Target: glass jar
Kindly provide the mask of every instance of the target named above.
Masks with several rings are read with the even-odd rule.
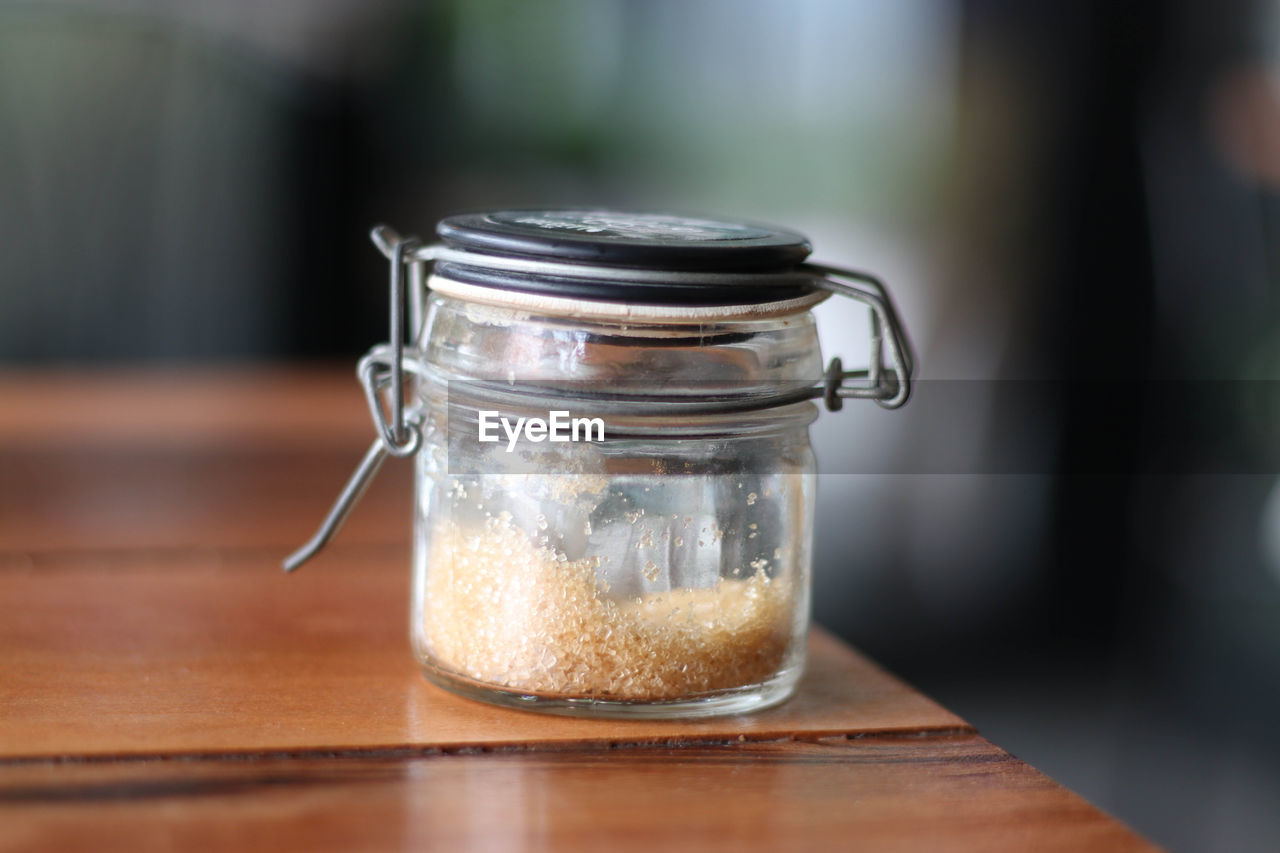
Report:
[[[510,211],[445,219],[438,230],[443,243],[424,247],[382,229],[374,237],[392,262],[392,342],[370,352],[359,368],[380,435],[320,534],[286,565],[296,566],[329,538],[386,454],[416,457],[411,638],[414,653],[430,681],[463,695],[508,706],[579,715],[677,717],[743,712],[773,705],[792,695],[803,668],[808,623],[815,464],[807,433],[821,397],[834,409],[847,396],[868,397],[893,408],[907,397],[912,359],[891,304],[880,283],[867,276],[804,263],[809,243],[793,232],[741,222],[601,211]],[[811,308],[835,291],[857,298],[870,307],[873,355],[867,370],[845,372],[837,358],[825,372]],[[412,347],[399,341],[406,272],[410,291]],[[414,375],[409,399],[403,399],[402,370]]]

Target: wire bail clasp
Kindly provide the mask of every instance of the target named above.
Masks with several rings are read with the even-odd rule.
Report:
[[[914,367],[914,357],[910,343],[887,290],[879,279],[867,273],[806,262],[802,267],[815,274],[817,286],[862,303],[870,309],[870,356],[867,369],[846,371],[839,356],[832,359],[825,374],[822,395],[829,411],[841,410],[845,398],[870,398],[883,408],[892,409],[902,406],[909,398]]]
[[[421,324],[421,305],[425,258],[418,256],[420,242],[414,237],[403,238],[388,226],[377,226],[371,232],[372,241],[390,261],[389,341],[372,348],[358,363],[357,375],[363,389],[377,436],[319,528],[310,540],[283,561],[285,572],[291,572],[313,557],[336,535],[388,456],[407,457],[415,454],[422,444],[421,414],[406,409],[404,398],[404,312],[407,268],[412,288],[411,316],[415,335]]]
[[[413,455],[421,444],[421,433],[417,426],[408,422],[405,413],[403,375],[404,353],[404,316],[406,264],[411,263],[418,267],[422,263],[411,255],[419,246],[419,241],[414,237],[403,238],[389,226],[381,225],[371,230],[371,239],[390,260],[389,340],[387,344],[373,347],[359,362],[357,372],[365,392],[371,415],[385,450],[392,456],[401,457]],[[389,386],[390,422],[381,402],[379,391]]]

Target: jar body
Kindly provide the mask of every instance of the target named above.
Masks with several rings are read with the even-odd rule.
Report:
[[[741,712],[775,704],[791,694],[803,668],[808,621],[815,468],[807,430],[817,411],[809,402],[715,414],[692,414],[671,405],[672,397],[704,398],[711,391],[746,398],[810,379],[821,360],[810,316],[674,327],[503,312],[433,295],[424,332],[423,373],[414,401],[423,413],[424,448],[417,454],[411,635],[414,653],[430,679],[454,691],[499,704],[581,715],[672,717]],[[491,406],[512,420],[561,405],[603,421],[603,440],[513,444],[477,441],[479,414]],[[518,392],[522,380],[550,383],[571,403],[493,401],[477,382],[503,379]],[[592,392],[607,387],[648,403],[603,413],[592,409]]]

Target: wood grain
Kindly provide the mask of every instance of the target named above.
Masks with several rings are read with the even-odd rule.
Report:
[[[124,370],[64,369],[0,371],[0,446],[10,449],[166,449],[187,452],[197,449],[232,446],[334,448],[373,437],[370,419],[353,367],[336,368],[160,368]]]
[[[137,552],[180,549],[215,549],[225,552],[247,549],[269,549],[281,558],[312,535],[365,450],[364,437],[355,437],[336,449],[274,447],[245,444],[211,447],[32,448],[0,449],[0,553],[127,550]],[[408,544],[411,513],[411,465],[395,459],[386,464],[341,532],[341,544]]]
[[[823,633],[812,641],[812,661],[798,697],[780,707],[754,715],[685,722],[579,720],[492,708],[434,688],[420,675],[408,649],[408,554],[402,548],[347,548],[293,576],[283,575],[269,556],[238,554],[45,556],[0,570],[0,756],[106,755],[294,751],[406,746],[452,748],[479,745],[527,745],[781,737],[796,734],[966,729],[966,723]]]
[[[713,851],[844,849],[944,851],[1134,851],[1155,849],[1077,797],[977,736],[882,737],[701,747],[502,753],[407,758],[107,763],[72,766],[0,766],[0,847],[13,848],[95,849],[105,837],[124,849],[163,847],[187,850],[269,848],[398,850],[536,849],[687,850]]]

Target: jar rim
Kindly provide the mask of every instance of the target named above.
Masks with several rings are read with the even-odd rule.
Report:
[[[428,281],[428,288],[435,293],[468,302],[543,315],[607,321],[628,321],[667,325],[720,321],[766,319],[802,313],[825,301],[832,293],[820,289],[771,301],[713,305],[697,304],[665,304],[610,301],[517,290],[462,281],[450,275],[455,270],[445,265],[437,264]]]

